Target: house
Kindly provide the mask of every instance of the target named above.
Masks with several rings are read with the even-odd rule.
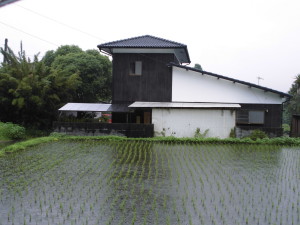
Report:
[[[198,133],[206,133],[207,137],[216,137],[225,138],[234,132],[239,137],[248,135],[251,130],[260,129],[272,136],[282,136],[282,104],[290,98],[288,94],[254,84],[186,66],[191,62],[186,45],[176,42],[152,36],[146,35],[97,45],[100,51],[111,56],[113,60],[112,108],[116,105],[124,110],[112,110],[112,122],[120,124],[153,124],[154,136],[192,137]]]

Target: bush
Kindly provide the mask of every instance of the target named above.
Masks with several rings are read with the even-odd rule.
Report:
[[[231,138],[236,138],[236,131],[235,127],[231,129],[229,136]]]
[[[25,137],[25,128],[16,124],[14,124],[9,122],[7,123],[1,123],[0,132],[1,136],[5,137],[9,139],[21,139]]]
[[[253,130],[249,136],[247,137],[249,138],[255,141],[255,140],[260,139],[268,138],[267,134],[264,132],[260,130]]]
[[[283,124],[282,126],[283,130],[283,134],[287,136],[289,136],[290,132],[290,125],[286,124]]]

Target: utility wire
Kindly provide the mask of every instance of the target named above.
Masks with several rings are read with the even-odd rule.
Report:
[[[58,47],[60,46],[54,43],[41,38],[37,36],[24,31],[20,29],[15,27],[2,22],[1,20],[0,23],[10,28],[26,34],[30,36],[40,40],[49,44],[53,45],[57,47]]]
[[[42,41],[48,43],[57,47],[59,47],[59,45],[54,43],[41,38],[37,36],[31,34],[20,29],[13,26],[7,24],[0,21],[0,23],[6,26],[16,30],[18,31],[26,34]],[[166,63],[160,60],[157,60],[156,58],[146,55],[142,53],[137,53],[142,56],[150,59],[159,63],[166,65]]]
[[[21,8],[35,14],[39,16],[47,19],[63,26],[68,27],[68,28],[76,31],[91,37],[96,39],[99,40],[99,39],[106,42],[107,41],[102,38],[96,36],[87,32],[81,30],[75,27],[69,25],[57,20],[50,17],[44,15],[32,10],[20,5],[21,4],[14,4]]]
[[[91,34],[87,32],[81,30],[75,27],[69,25],[57,20],[50,17],[44,15],[32,10],[20,5],[21,4],[14,4],[17,6],[23,9],[35,14],[39,16],[47,19],[51,21],[66,27],[68,27],[68,28],[84,34],[98,40],[100,39],[106,42],[108,41],[104,39]],[[17,30],[31,36],[43,41],[51,44],[56,46],[60,46],[43,39],[33,35],[7,24],[0,22],[1,23],[7,26]],[[162,64],[166,64],[166,63],[160,60],[154,59],[156,58],[149,56],[144,55],[146,54],[138,53],[140,55]]]
[[[66,27],[68,28],[84,34],[91,37],[96,39],[99,40],[99,39],[105,42],[109,42],[108,41],[104,39],[91,34],[87,32],[81,30],[77,28],[64,23],[60,21],[44,15],[35,11],[32,10],[20,5],[21,4],[14,4],[17,6],[23,9],[35,14],[39,16],[47,19],[51,21]],[[162,64],[166,64],[166,63],[160,60],[158,60],[153,57],[144,55],[145,54],[139,53],[138,54],[140,55]],[[34,36],[21,30],[16,28],[13,29],[16,29],[31,36]],[[50,42],[47,41],[42,39],[35,36],[34,37],[46,42],[50,43]],[[6,25],[10,27],[12,27],[12,26],[5,24]],[[51,43],[56,46],[58,46],[58,45]]]

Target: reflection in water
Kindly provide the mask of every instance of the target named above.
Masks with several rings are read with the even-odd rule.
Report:
[[[300,153],[298,149],[279,148],[274,146],[212,145],[159,143],[139,141],[107,142],[88,141],[83,143],[69,142],[49,143],[26,151],[0,158],[0,211],[1,225],[14,224],[167,224],[299,224],[300,192],[299,178]]]

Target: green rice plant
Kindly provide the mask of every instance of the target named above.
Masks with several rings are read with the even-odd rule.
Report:
[[[167,215],[166,219],[166,223],[167,225],[171,225],[171,220],[169,215]]]
[[[177,144],[166,142],[162,144],[155,143],[148,152],[149,142],[130,143],[127,152],[120,148],[120,144],[111,143],[105,147],[95,147],[95,140],[91,143],[80,144],[80,150],[77,144],[69,143],[70,148],[64,147],[63,154],[56,150],[57,158],[49,155],[50,161],[46,160],[28,161],[30,165],[22,168],[11,169],[12,174],[22,178],[22,173],[29,171],[37,176],[31,177],[26,174],[26,179],[6,179],[11,174],[7,172],[2,173],[1,162],[0,169],[0,185],[6,182],[10,186],[0,186],[4,191],[0,198],[0,206],[7,201],[20,202],[14,207],[22,208],[29,203],[28,212],[21,217],[19,221],[26,217],[26,222],[30,224],[29,219],[30,209],[42,207],[44,211],[40,216],[44,216],[45,224],[68,224],[76,219],[78,224],[85,224],[89,215],[95,216],[104,225],[120,206],[124,198],[117,197],[116,192],[127,197],[128,201],[124,202],[124,211],[120,210],[123,215],[127,215],[128,206],[138,208],[137,218],[153,207],[153,214],[157,208],[159,215],[157,220],[154,215],[151,223],[160,223],[168,214],[171,221],[178,219],[186,223],[189,219],[189,215],[198,215],[200,224],[211,224],[210,213],[214,215],[215,223],[231,224],[235,225],[240,224],[248,218],[250,224],[264,223],[279,224],[281,219],[283,224],[298,224],[300,195],[297,186],[297,180],[293,180],[292,176],[297,177],[297,161],[290,158],[289,154],[281,153],[281,157],[274,161],[274,151],[268,150],[261,147],[257,150],[249,147],[228,150],[229,146],[222,147],[194,144]],[[70,160],[66,163],[59,159],[67,160],[71,157],[75,157],[79,163],[75,166],[71,165]],[[257,215],[256,210],[260,207],[266,208],[266,221],[264,221],[264,213]],[[125,166],[119,161],[125,162],[131,147],[132,153],[129,163]],[[14,165],[24,164],[27,159],[23,155]],[[123,181],[115,177],[123,178],[128,172],[129,164],[131,164],[129,178]],[[60,211],[59,204],[66,202],[63,215]],[[186,209],[177,209],[177,203],[183,207],[182,198],[184,198]],[[178,201],[174,207],[173,194],[180,196]],[[150,156],[151,158],[151,174],[147,180]],[[80,206],[85,200],[84,212],[80,213]],[[283,209],[279,207],[284,202],[289,206]],[[55,205],[53,213],[50,212],[50,204]],[[10,208],[11,218],[17,219],[17,213],[13,216]],[[168,212],[168,199],[172,205]],[[28,195],[22,185],[27,185]],[[70,209],[70,205],[74,206],[73,215]],[[74,155],[74,151],[80,151],[78,156]],[[136,150],[135,161],[131,160]],[[39,218],[34,217],[32,223],[36,222]],[[156,195],[157,201],[153,205],[153,200]],[[55,223],[53,216],[59,217]],[[33,200],[36,191],[36,204]],[[145,175],[141,176],[143,166]],[[69,179],[70,171],[74,171]],[[148,160],[143,160],[145,154]],[[84,151],[85,146],[90,149]],[[157,196],[164,196],[160,200]],[[112,149],[113,146],[121,149]],[[43,152],[50,154],[49,150]],[[155,176],[157,181],[154,186]],[[170,193],[169,199],[166,193]],[[117,221],[113,219],[111,224]],[[30,150],[26,152],[32,154]]]
[[[189,212],[189,225],[193,225],[192,218],[191,214]]]
[[[136,208],[134,208],[133,215],[131,223],[131,225],[134,225],[136,221],[136,217],[137,211],[136,213]]]

